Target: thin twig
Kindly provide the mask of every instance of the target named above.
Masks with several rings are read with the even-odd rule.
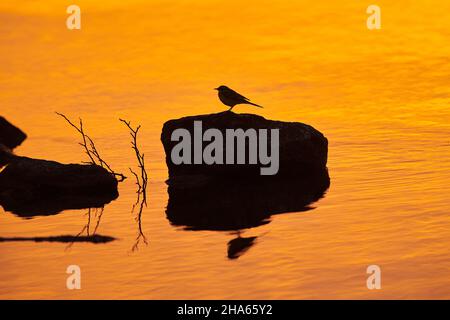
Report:
[[[144,154],[140,152],[137,143],[137,137],[141,127],[139,124],[134,130],[130,123],[132,122],[121,119],[118,119],[122,122],[127,126],[130,131],[130,134],[132,138],[131,142],[132,148],[135,151],[136,157],[140,171],[140,175],[139,175],[129,167],[130,172],[134,175],[136,180],[136,184],[138,188],[136,192],[137,194],[137,199],[135,203],[132,208],[131,212],[133,213],[137,205],[140,204],[138,212],[135,219],[138,224],[138,234],[136,238],[135,243],[132,248],[132,252],[138,250],[139,244],[141,240],[147,245],[148,244],[147,239],[143,231],[142,226],[142,214],[144,206],[147,207],[147,189],[148,177],[147,172],[145,166],[145,161]]]
[[[98,165],[108,170],[111,174],[115,176],[120,183],[127,178],[123,174],[115,172],[103,159],[100,155],[97,149],[93,140],[84,132],[83,123],[81,118],[79,118],[79,127],[74,124],[71,120],[67,118],[64,114],[56,112],[56,114],[60,116],[66,120],[74,129],[81,134],[82,138],[82,142],[79,143],[84,149],[86,153],[90,160],[90,162],[82,162],[85,163],[94,165]]]

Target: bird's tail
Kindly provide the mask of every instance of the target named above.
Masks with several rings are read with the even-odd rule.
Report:
[[[253,103],[248,101],[247,104],[248,104],[261,108],[263,108],[263,106]]]

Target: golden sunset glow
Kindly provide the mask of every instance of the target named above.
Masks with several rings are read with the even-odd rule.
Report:
[[[131,208],[136,199],[134,180],[129,178],[119,186],[120,197],[105,207],[99,230],[120,240],[100,245],[76,243],[68,249],[66,243],[0,242],[0,299],[23,298],[91,299],[96,298],[172,299],[333,299],[450,298],[450,185],[450,2],[441,0],[377,1],[382,11],[382,30],[368,30],[366,9],[372,2],[356,1],[257,0],[245,1],[192,0],[74,1],[81,9],[81,30],[66,29],[66,7],[73,2],[52,0],[0,1],[0,114],[25,131],[29,137],[14,152],[26,156],[76,164],[86,160],[77,135],[54,111],[61,112],[74,119],[83,118],[85,128],[115,170],[125,172],[136,164],[126,128],[117,119],[125,118],[142,125],[139,139],[146,158],[149,176],[148,205],[143,214],[143,229],[150,243],[131,253],[138,229]],[[313,204],[314,210],[273,216],[268,224],[243,231],[244,236],[258,236],[256,244],[238,260],[226,259],[227,242],[235,237],[229,232],[189,231],[171,225],[166,216],[168,174],[160,138],[163,122],[185,116],[226,111],[213,88],[223,84],[228,85],[266,107],[238,106],[233,112],[258,114],[268,119],[309,123],[329,139],[328,164],[331,186],[324,198]],[[0,237],[78,234],[86,223],[86,210],[69,210],[57,215],[23,219],[0,209]],[[66,290],[66,269],[69,264],[79,264],[83,271],[83,290]],[[383,273],[383,290],[366,289],[367,265],[380,265]]]

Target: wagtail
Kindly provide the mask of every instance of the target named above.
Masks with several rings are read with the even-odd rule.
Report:
[[[218,90],[218,96],[221,101],[221,102],[230,107],[229,111],[231,111],[235,105],[240,104],[249,104],[258,107],[263,108],[263,107],[257,104],[250,102],[250,100],[235,91],[231,89],[226,86],[222,85],[214,90]]]

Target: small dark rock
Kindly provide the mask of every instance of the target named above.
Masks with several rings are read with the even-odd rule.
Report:
[[[26,134],[16,127],[10,123],[3,117],[0,116],[0,144],[1,144],[9,148],[9,149],[13,149],[21,144],[26,138]]]
[[[16,156],[0,173],[0,204],[6,211],[10,211],[22,216],[44,215],[53,214],[65,209],[74,209],[92,207],[100,207],[116,198],[118,194],[116,178],[105,169],[97,165],[63,164],[53,161],[42,160]]]

